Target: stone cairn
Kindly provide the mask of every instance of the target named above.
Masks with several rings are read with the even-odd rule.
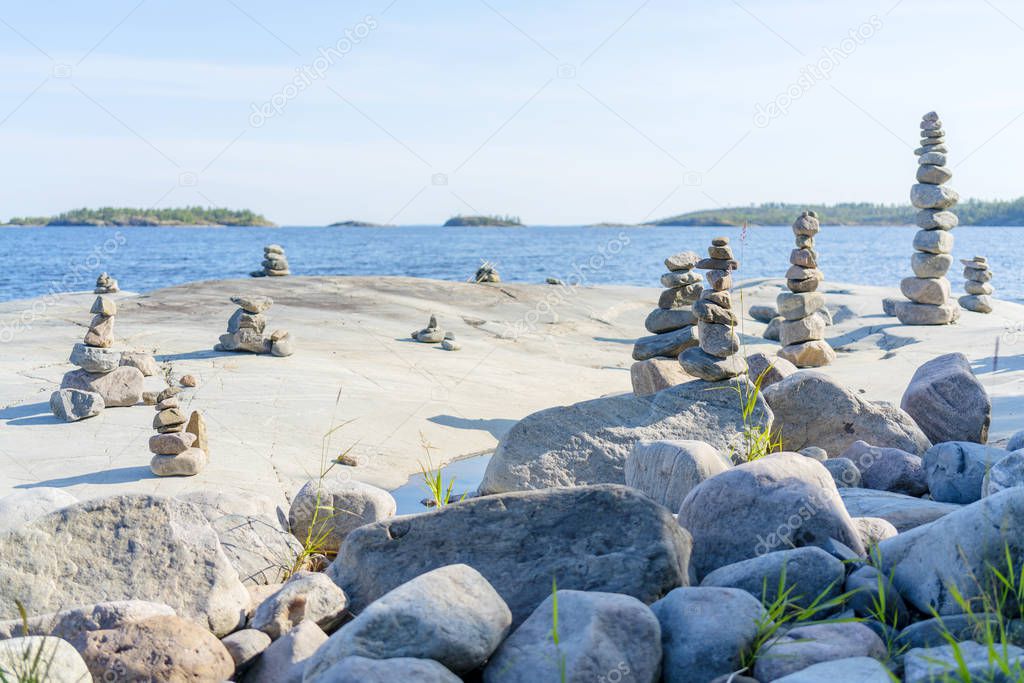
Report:
[[[117,280],[113,278],[106,272],[102,272],[97,279],[94,293],[99,294],[105,294],[116,293],[120,291]]]
[[[153,421],[153,427],[158,433],[149,439],[149,449],[154,454],[150,463],[151,471],[158,476],[193,476],[199,474],[208,463],[208,454],[204,421],[200,413],[194,411],[187,420],[179,402],[179,387],[168,387],[158,397],[158,402],[155,407],[157,412]]]
[[[698,261],[695,267],[707,271],[705,275],[710,288],[702,291],[692,310],[698,322],[699,346],[686,349],[679,356],[679,363],[688,374],[709,381],[726,380],[746,373],[747,363],[742,355],[737,355],[740,345],[735,329],[739,319],[731,308],[732,271],[739,269],[739,264],[733,257],[728,238],[719,237],[712,240],[712,245],[708,248],[709,257]]]
[[[956,191],[943,185],[952,178],[952,172],[946,167],[947,149],[941,122],[934,111],[925,115],[920,125],[922,133],[921,147],[914,152],[918,155],[917,183],[911,188],[911,203],[919,210],[915,223],[922,229],[914,236],[913,247],[917,252],[912,259],[912,266],[915,276],[901,280],[901,292],[910,301],[898,301],[888,306],[904,325],[939,325],[955,323],[959,316],[959,307],[950,300],[950,283],[945,276],[952,263],[953,236],[951,231],[958,223],[958,217],[950,210],[960,199]]]
[[[112,350],[114,322],[117,311],[116,301],[103,295],[96,297],[91,309],[93,316],[83,343],[75,344],[68,360],[81,369],[68,372],[63,376],[60,389],[51,395],[50,406],[54,415],[68,422],[79,420],[99,414],[106,407],[132,406],[140,400],[143,386],[144,374],[136,365],[136,353],[126,360],[121,352]]]
[[[476,271],[473,278],[473,282],[478,283],[501,283],[501,278],[494,264],[488,261],[484,261]]]
[[[820,231],[820,224],[815,211],[804,211],[793,225],[796,247],[791,253],[790,261],[791,265],[786,275],[788,292],[780,293],[777,298],[777,307],[782,320],[779,327],[779,339],[783,346],[777,355],[799,367],[819,367],[830,364],[836,357],[835,352],[824,339],[826,320],[821,313],[825,303],[824,295],[817,291],[824,276],[817,266],[817,253],[814,248],[815,236]]]
[[[965,287],[966,295],[959,298],[959,305],[969,311],[986,314],[993,312],[991,295],[995,292],[990,282],[993,276],[986,258],[981,256],[975,256],[972,260],[960,259],[964,267]]]
[[[262,269],[249,273],[253,277],[261,277],[268,276],[273,277],[286,276],[291,274],[289,265],[283,247],[276,244],[272,244],[264,247],[264,257],[261,265]]]
[[[443,329],[439,324],[436,315],[431,314],[426,327],[411,333],[412,339],[418,342],[428,344],[435,344],[440,343],[445,350],[452,351],[457,351],[462,348],[457,342],[454,333]]]
[[[635,361],[644,361],[656,358],[677,358],[684,349],[696,346],[698,342],[694,327],[697,321],[692,308],[702,293],[701,275],[692,271],[700,260],[699,255],[691,251],[685,251],[669,257],[664,262],[668,271],[661,276],[661,284],[666,288],[659,298],[658,307],[647,316],[644,327],[653,335],[639,338],[634,345],[632,356]]]
[[[261,296],[235,296],[230,299],[239,307],[229,319],[226,333],[221,335],[218,344],[214,347],[214,351],[247,352],[259,354],[270,354],[281,357],[293,355],[293,339],[288,331],[276,330],[268,337],[263,337],[267,322],[264,314],[273,304],[272,298]]]

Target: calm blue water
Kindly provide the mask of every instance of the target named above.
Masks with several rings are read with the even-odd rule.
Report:
[[[741,262],[740,279],[783,276],[793,241],[790,227],[752,227],[741,242],[740,228],[594,228],[590,227],[444,228],[433,226],[411,226],[385,229],[301,227],[269,228],[98,228],[81,227],[0,228],[0,242],[7,257],[0,273],[0,300],[27,298],[52,292],[91,289],[99,272],[109,271],[125,290],[143,292],[189,281],[243,277],[259,267],[264,244],[282,244],[295,275],[397,275],[454,280],[468,279],[483,259],[495,263],[504,281],[541,282],[550,275],[571,283],[658,286],[663,257],[686,248],[703,253],[713,236],[728,235]],[[911,273],[909,264],[915,227],[824,227],[816,242],[827,280],[860,284],[895,285]],[[1024,301],[1024,284],[1018,266],[1024,256],[1024,228],[963,227],[956,229],[956,258],[986,255],[995,271],[994,285],[999,298]],[[961,269],[957,263],[950,273],[955,292],[962,293]]]

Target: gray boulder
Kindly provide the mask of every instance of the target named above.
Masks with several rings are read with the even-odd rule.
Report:
[[[557,595],[557,631],[559,642],[555,645],[552,635],[555,631],[553,597],[547,598],[500,646],[488,663],[484,673],[484,683],[511,683],[523,681],[565,681],[569,683],[588,683],[608,678],[616,673],[621,679],[643,683],[657,683],[662,661],[661,629],[658,620],[648,607],[634,598],[619,594],[558,590]],[[560,679],[560,670],[565,670],[565,679]]]
[[[1013,645],[997,646],[998,663],[990,658],[990,653],[985,645],[970,640],[957,643],[956,649],[951,643],[929,648],[913,648],[904,655],[904,683],[930,683],[949,680],[988,681],[995,683],[1008,683],[1024,679],[1024,649]],[[964,668],[968,678],[963,678]],[[1008,671],[1003,671],[1002,666],[1008,667]]]
[[[782,324],[786,320],[781,316],[777,316],[769,321],[765,329],[762,334],[763,338],[770,341],[780,341]]]
[[[911,615],[905,603],[890,579],[869,564],[852,571],[845,581],[844,592],[849,595],[847,605],[858,616],[865,619],[880,619],[887,626],[893,628],[904,628],[910,623]]]
[[[789,361],[780,357],[772,357],[765,353],[759,352],[746,356],[748,368],[747,374],[750,381],[755,383],[760,379],[760,387],[763,389],[797,372],[798,368]]]
[[[877,517],[890,522],[900,533],[933,521],[961,508],[957,505],[938,502],[890,492],[858,488],[842,488],[839,493],[849,513],[854,517]]]
[[[955,614],[918,621],[901,630],[893,643],[894,647],[903,652],[913,648],[935,647],[948,644],[947,634],[958,641],[977,639],[983,639],[986,628],[998,633],[1000,621],[1006,629],[1007,638],[1010,643],[1021,644],[1024,640],[1024,622],[1015,619],[1009,620],[999,614],[976,612],[972,614]]]
[[[969,360],[961,353],[950,353],[935,358],[921,365],[914,374],[901,400],[901,408],[914,419],[931,442],[969,441],[983,444],[987,442],[992,410],[991,402],[983,386],[973,374]]]
[[[806,446],[817,446],[823,448],[833,457],[838,456],[858,439],[877,446],[898,448],[916,454],[923,453],[931,444],[910,416],[894,406],[866,401],[851,390],[842,386],[826,375],[816,371],[805,370],[796,373],[766,388],[763,393],[774,415],[774,430],[780,433],[786,450],[796,451]]]
[[[647,396],[668,388],[690,381],[692,377],[686,373],[675,359],[655,358],[633,363],[630,368],[631,384],[634,393],[639,396]]]
[[[321,676],[337,662],[349,656],[361,656],[376,659],[395,657],[410,657],[437,661],[456,674],[464,674],[481,666],[502,642],[510,628],[512,617],[508,607],[501,597],[479,572],[464,564],[454,564],[429,571],[399,586],[373,602],[332,636],[307,663],[306,678]]]
[[[384,659],[373,659],[355,656],[342,659],[321,674],[308,676],[303,679],[303,683],[402,683],[406,682],[427,683],[461,683],[462,679],[452,673],[437,661],[404,657]]]
[[[595,486],[502,494],[465,500],[432,512],[403,516],[363,526],[350,534],[327,573],[348,595],[350,610],[357,613],[392,589],[432,569],[454,563],[465,563],[479,571],[495,588],[512,610],[513,625],[523,622],[550,593],[552,578],[557,578],[560,589],[622,593],[650,604],[675,587],[690,583],[689,563],[691,543],[689,535],[676,524],[670,512],[640,493],[624,486],[601,485]]]
[[[662,680],[666,683],[691,683],[695,681],[709,681],[718,676],[741,670],[741,653],[750,648],[758,634],[758,624],[765,614],[763,606],[746,591],[733,588],[707,587],[682,587],[674,590],[651,607],[661,626],[662,666]]]
[[[754,676],[764,683],[768,683],[820,663],[855,657],[866,657],[878,660],[884,659],[887,655],[885,644],[874,631],[860,623],[841,622],[797,626],[764,647],[754,666]]]
[[[60,389],[75,389],[98,394],[102,397],[105,407],[120,407],[131,406],[141,401],[144,385],[144,376],[137,368],[125,366],[119,366],[110,372],[101,374],[91,373],[84,370],[77,370],[66,373],[63,377]]]
[[[0,498],[0,532],[15,529],[34,519],[76,503],[78,499],[61,489],[48,487],[40,487],[28,489],[20,489]]]
[[[767,305],[754,305],[749,308],[749,313],[750,317],[759,322],[766,323],[766,324],[779,315],[779,312],[775,306]]]
[[[1005,450],[969,442],[942,442],[929,449],[924,455],[923,460],[928,486],[932,499],[942,502],[966,504],[979,500],[982,496],[982,487],[986,472],[1008,454]]]
[[[49,400],[49,405],[52,413],[57,417],[65,422],[73,422],[95,416],[102,412],[105,406],[103,397],[98,393],[76,389],[65,388],[52,393]]]
[[[861,483],[861,477],[860,472],[854,463],[846,458],[839,457],[835,458],[829,458],[822,463],[832,476],[837,488],[844,488],[859,487]]]
[[[362,525],[382,520],[394,516],[397,508],[396,502],[389,492],[366,483],[334,477],[311,479],[302,486],[293,499],[289,510],[288,519],[292,534],[302,542],[311,534],[315,538],[323,537],[323,548],[329,552],[336,552],[349,532]]]
[[[245,675],[244,683],[302,683],[305,679],[304,674],[310,659],[328,640],[327,635],[311,620],[301,622],[279,639],[273,642],[257,659]],[[330,678],[321,678],[319,683],[327,683]]]
[[[211,524],[218,536],[222,548],[244,584],[272,584],[282,582],[303,548],[292,535],[282,529],[275,518],[237,515],[227,515],[217,519]]]
[[[66,641],[56,637],[38,635],[32,636],[16,637],[8,640],[0,641],[0,680],[22,683],[89,683],[93,678],[86,663],[76,649]]]
[[[892,677],[888,669],[877,660],[869,657],[851,657],[841,659],[821,662],[777,679],[775,683],[821,683],[825,681],[840,683],[846,681],[858,683],[892,683]]]
[[[731,467],[732,463],[711,446],[701,441],[640,441],[635,444],[625,463],[625,485],[641,490],[651,498],[674,512],[678,511],[687,494],[699,483]]]
[[[1012,434],[1007,443],[1006,450],[1012,452],[1018,450],[1024,449],[1024,429]]]
[[[693,552],[691,560],[697,577],[701,579],[717,568],[778,550],[804,546],[825,546],[834,538],[862,556],[865,552],[856,529],[845,508],[830,474],[819,462],[795,453],[780,453],[736,466],[700,484],[690,492],[680,509],[677,522],[693,536]]]
[[[931,523],[906,531],[879,544],[878,549],[882,562],[880,568],[885,575],[890,576],[901,596],[921,612],[929,613],[934,609],[940,615],[955,614],[963,611],[950,590],[954,585],[965,600],[973,600],[979,596],[991,568],[1007,572],[1007,553],[1017,568],[1024,564],[1024,488],[1010,488],[950,513]]]
[[[853,521],[865,546],[869,548],[888,538],[895,536],[899,533],[895,526],[891,523],[884,519],[875,517],[854,517]]]
[[[347,602],[344,592],[324,573],[300,571],[294,574],[272,595],[259,604],[249,622],[249,628],[258,629],[275,640],[303,620],[312,620],[324,631],[332,631],[344,618]]]
[[[221,641],[234,663],[236,672],[246,669],[255,661],[257,657],[269,647],[272,641],[266,633],[252,628],[246,628],[225,636]]]
[[[737,588],[747,591],[764,604],[771,604],[779,594],[779,586],[783,584],[783,590],[790,589],[788,600],[803,607],[808,607],[813,603],[821,603],[833,599],[842,593],[845,571],[843,563],[820,548],[812,546],[772,552],[758,557],[721,567],[709,573],[701,582],[701,586],[711,586]]]
[[[1024,486],[1024,449],[1009,454],[995,462],[988,470],[983,478],[982,489],[982,496],[988,496],[1008,488]]]
[[[725,383],[712,383],[696,380],[647,396],[624,395],[601,398],[566,406],[547,409],[528,416],[512,427],[500,441],[481,482],[480,493],[487,494],[527,489],[574,486],[604,483],[624,484],[624,464],[635,443],[642,440],[687,440],[702,441],[727,454],[741,449],[744,429],[739,396],[734,388],[744,391],[752,390],[752,385],[743,377]],[[771,411],[759,396],[749,423],[764,426],[771,425]]]
[[[195,507],[177,500],[151,495],[120,495],[81,502],[36,519],[15,530],[0,534],[0,619],[18,617],[14,601],[19,600],[30,609],[30,616],[56,611],[68,605],[87,605],[105,601],[137,599],[163,603],[174,609],[177,614],[206,625],[214,634],[225,635],[241,625],[250,598],[221,547],[215,532]],[[173,568],[173,581],[168,579],[168,566]]]
[[[921,457],[896,448],[883,448],[872,446],[859,439],[844,450],[840,457],[851,460],[857,467],[861,476],[861,487],[887,491],[919,497],[928,491],[928,485]]]

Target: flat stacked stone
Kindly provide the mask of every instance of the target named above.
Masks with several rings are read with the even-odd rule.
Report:
[[[226,333],[221,335],[218,344],[214,347],[214,351],[246,352],[279,356],[290,356],[293,352],[293,339],[288,331],[275,329],[268,337],[263,336],[267,323],[264,313],[273,305],[273,299],[263,296],[235,296],[230,299],[239,307],[229,319]]]
[[[113,278],[106,272],[102,272],[97,279],[94,293],[99,294],[107,294],[120,292],[117,280]]]
[[[63,376],[60,389],[51,395],[50,404],[52,412],[58,417],[69,422],[96,415],[106,407],[130,406],[141,400],[144,378],[143,373],[136,367],[122,364],[122,352],[110,349],[114,342],[113,330],[117,307],[114,299],[101,295],[96,298],[90,310],[93,316],[82,343],[75,344],[68,360],[80,369],[68,372]]]
[[[157,412],[153,422],[153,427],[158,433],[149,439],[149,448],[153,456],[150,463],[151,471],[158,476],[193,476],[199,474],[208,463],[208,454],[205,448],[205,426],[203,430],[203,443],[200,443],[200,435],[195,426],[202,423],[201,414],[195,412],[187,419],[180,403],[179,388],[168,388],[159,395],[155,408]]]
[[[275,243],[264,247],[264,255],[260,270],[250,273],[251,276],[256,277],[270,276],[271,277],[286,276],[291,274],[289,264],[283,248]]]
[[[965,287],[966,295],[959,298],[959,305],[969,311],[988,314],[992,312],[992,295],[994,291],[991,282],[993,275],[986,258],[981,256],[976,256],[969,260],[961,259],[964,269]]]
[[[909,301],[888,302],[887,306],[905,325],[940,325],[954,323],[960,317],[959,307],[950,300],[950,283],[945,276],[952,264],[952,252],[954,240],[951,230],[958,225],[958,217],[950,210],[959,200],[958,192],[944,185],[952,178],[952,173],[947,167],[947,149],[941,121],[935,111],[924,115],[921,125],[921,147],[914,151],[918,158],[917,184],[911,188],[911,203],[919,210],[915,223],[922,229],[915,235],[913,246],[916,252],[911,263],[915,276],[901,280],[901,291]]]
[[[695,252],[684,251],[665,259],[666,272],[660,278],[661,285],[666,288],[659,297],[658,307],[647,316],[644,327],[653,335],[639,338],[634,345],[632,356],[635,361],[642,362],[658,358],[676,359],[683,350],[696,346],[698,342],[695,327],[697,321],[691,307],[698,299],[702,291],[700,274],[692,271],[701,258]]]
[[[744,374],[748,368],[743,356],[738,354],[740,344],[735,328],[739,319],[732,309],[731,301],[732,273],[740,266],[733,256],[727,237],[714,238],[708,250],[709,258],[699,260],[695,265],[696,269],[706,270],[705,276],[710,288],[703,290],[691,308],[697,320],[699,346],[687,348],[679,356],[679,363],[688,374],[709,381],[721,381]]]
[[[818,266],[818,256],[814,246],[815,237],[821,228],[815,211],[804,211],[793,224],[796,247],[791,253],[791,266],[787,272],[787,286],[791,291],[778,294],[777,308],[782,319],[778,324],[779,340],[783,346],[777,355],[801,368],[818,367],[830,364],[836,357],[835,352],[824,339],[826,317],[821,314],[825,304],[824,295],[817,290],[823,280],[823,275]]]

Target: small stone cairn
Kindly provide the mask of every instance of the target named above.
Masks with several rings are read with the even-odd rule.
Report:
[[[454,333],[447,331],[440,327],[436,315],[432,314],[425,328],[413,332],[409,335],[417,342],[428,344],[435,344],[440,343],[445,350],[452,351],[458,351],[462,347],[456,342]]]
[[[108,294],[120,292],[117,280],[113,278],[106,272],[102,272],[97,279],[94,293],[99,294]]]
[[[950,301],[950,283],[945,276],[952,263],[953,236],[951,231],[958,223],[958,217],[950,210],[959,200],[958,192],[944,185],[952,178],[952,173],[946,166],[948,151],[941,122],[935,111],[925,115],[920,125],[922,133],[921,147],[914,152],[918,155],[917,183],[911,188],[911,203],[919,210],[915,221],[921,229],[915,236],[913,246],[917,252],[912,259],[912,266],[915,276],[901,280],[901,292],[910,301],[898,301],[887,306],[904,325],[941,325],[954,323],[960,317],[959,307]]]
[[[153,455],[150,464],[151,471],[158,476],[193,476],[199,474],[209,462],[205,434],[205,425],[199,412],[193,412],[187,420],[181,408],[178,395],[181,390],[176,387],[168,387],[158,397],[158,402],[155,407],[157,413],[153,421],[153,427],[158,433],[149,439],[149,448]]]
[[[790,267],[786,275],[789,292],[780,293],[777,298],[777,307],[782,319],[779,328],[780,343],[784,346],[777,355],[801,368],[818,367],[830,364],[836,357],[835,352],[824,339],[826,320],[820,313],[825,304],[824,295],[817,290],[824,276],[817,266],[817,253],[814,248],[815,235],[820,231],[820,224],[815,211],[804,211],[792,226],[797,247],[791,252]]]
[[[990,282],[993,277],[986,258],[982,256],[976,256],[969,260],[961,258],[961,262],[964,266],[965,287],[966,295],[959,298],[959,303],[962,308],[974,312],[987,314],[993,312],[991,295],[995,292]]]
[[[276,330],[268,337],[263,337],[266,326],[266,317],[262,314],[274,304],[272,298],[261,296],[235,296],[230,299],[239,307],[229,319],[226,333],[220,336],[218,344],[214,347],[214,351],[247,352],[259,354],[269,354],[281,357],[290,356],[293,352],[293,339],[288,331]]]
[[[501,283],[501,278],[494,264],[488,261],[484,261],[476,271],[473,278],[473,282],[478,283]]]
[[[688,374],[709,381],[726,380],[743,374],[748,370],[744,356],[738,354],[740,344],[735,329],[738,319],[732,308],[731,302],[732,272],[738,269],[739,264],[733,257],[728,238],[719,237],[712,240],[712,245],[708,248],[709,257],[698,261],[694,267],[707,271],[705,276],[711,288],[702,291],[692,310],[698,322],[699,346],[686,349],[679,356],[679,363]]]
[[[645,327],[653,335],[639,338],[634,345],[632,356],[635,361],[643,361],[655,358],[677,358],[684,349],[696,346],[698,342],[694,327],[697,322],[692,307],[702,293],[701,276],[693,271],[700,259],[699,255],[691,251],[683,251],[664,260],[668,272],[661,276],[661,284],[666,288],[659,298],[658,308],[654,309],[645,319]]]
[[[262,269],[249,273],[253,277],[262,277],[266,276],[275,277],[286,276],[291,274],[289,264],[283,248],[275,243],[264,247],[264,257],[261,265]]]

